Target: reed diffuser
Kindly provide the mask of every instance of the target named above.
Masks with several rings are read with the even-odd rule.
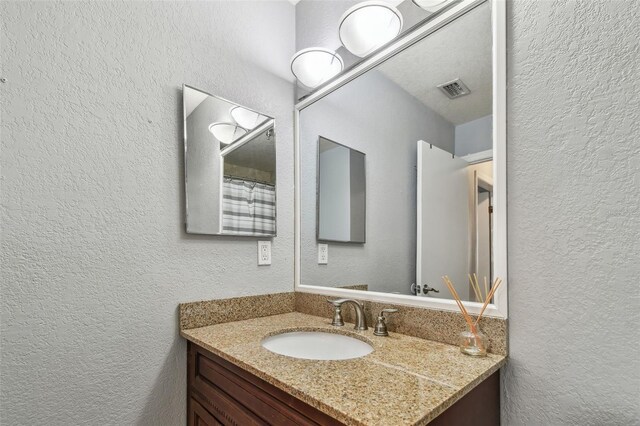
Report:
[[[490,289],[486,277],[484,280],[484,295],[477,278],[476,274],[469,274],[469,280],[474,293],[478,301],[484,300],[483,306],[475,321],[466,309],[455,288],[448,276],[441,277],[454,298],[469,328],[468,330],[464,331],[460,334],[460,349],[462,353],[472,356],[486,356],[488,347],[488,339],[480,330],[478,326],[483,314],[498,288],[502,282],[501,278],[496,278]]]

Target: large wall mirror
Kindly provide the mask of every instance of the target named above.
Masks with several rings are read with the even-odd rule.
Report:
[[[458,310],[441,278],[449,275],[461,298],[467,301],[471,312],[476,312],[481,305],[468,277],[475,274],[482,287],[486,278],[488,288],[497,276],[504,280],[487,311],[489,315],[507,317],[507,287],[506,283],[505,74],[504,3],[500,1],[467,0],[458,2],[443,13],[435,15],[416,28],[300,101],[296,107],[296,290],[442,309]],[[363,166],[362,205],[357,222],[366,226],[366,239],[354,245],[346,225],[354,223],[349,208],[353,199],[347,166],[351,151],[366,154],[366,171]],[[318,243],[329,243],[329,263],[318,263]],[[331,149],[336,151],[328,156],[343,165],[341,175],[337,164],[323,170],[323,153]],[[322,215],[325,200],[330,200],[332,227],[328,229]],[[326,231],[342,236],[328,239]]]
[[[271,237],[276,235],[276,152],[275,119],[266,115],[189,86],[183,85],[184,122],[186,209],[186,232],[198,234]]]

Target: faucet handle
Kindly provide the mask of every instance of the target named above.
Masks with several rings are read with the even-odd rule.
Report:
[[[398,309],[387,308],[382,310],[378,316],[376,325],[374,331],[374,335],[379,336],[388,336],[388,332],[386,322],[386,317],[383,315],[386,313],[393,313],[398,312]]]
[[[344,326],[344,322],[342,318],[341,311],[341,306],[343,302],[344,301],[340,299],[336,300],[331,300],[327,299],[327,302],[333,305],[335,309],[334,314],[334,316],[331,325],[334,326]]]

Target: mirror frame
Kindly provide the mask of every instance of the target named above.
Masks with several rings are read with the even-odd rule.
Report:
[[[188,178],[187,174],[188,168],[188,153],[187,114],[186,105],[184,101],[184,93],[186,88],[200,92],[214,98],[246,109],[266,117],[267,119],[247,133],[236,140],[220,151],[220,160],[224,163],[224,156],[249,143],[255,139],[256,135],[268,130],[272,129],[275,135],[276,129],[275,118],[260,112],[224,98],[210,93],[187,84],[183,83],[182,87],[183,105],[183,144],[184,192],[185,196],[184,209],[184,229],[186,234],[193,235],[205,235],[217,237],[231,237],[264,238],[271,239],[277,237],[277,186],[276,189],[276,198],[275,229],[273,234],[266,235],[246,234],[233,234],[221,232],[217,233],[205,233],[189,231],[189,211],[188,207],[189,203]],[[220,168],[218,187],[222,198],[222,189],[224,178],[224,167]],[[277,143],[273,146],[276,153],[276,169],[277,167]],[[220,203],[220,209],[219,214],[222,215],[222,203]],[[277,171],[276,173],[276,183],[277,181]]]
[[[405,34],[374,52],[352,68],[321,86],[308,96],[297,103],[294,108],[295,204],[295,240],[294,291],[319,294],[328,296],[353,298],[361,300],[449,311],[460,311],[453,299],[440,299],[417,296],[353,290],[330,287],[303,285],[301,281],[301,272],[300,147],[299,132],[301,111],[316,102],[410,46],[426,37],[472,9],[486,2],[491,2],[492,31],[493,109],[494,213],[494,263],[495,275],[503,278],[503,283],[494,296],[494,303],[487,306],[484,316],[508,318],[507,226],[506,171],[506,0],[462,0],[446,11]],[[483,305],[477,302],[465,302],[465,306],[470,313],[478,314]]]

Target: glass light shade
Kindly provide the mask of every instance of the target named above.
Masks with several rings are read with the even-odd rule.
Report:
[[[252,129],[267,119],[267,117],[263,115],[248,109],[244,108],[240,106],[235,107],[231,108],[230,113],[232,117],[242,128],[247,129]]]
[[[309,88],[315,88],[343,71],[343,62],[341,57],[336,53],[327,49],[315,47],[301,50],[294,55],[291,61],[291,71],[301,84]]]
[[[218,123],[213,123],[209,126],[209,130],[218,141],[223,144],[228,145],[242,136],[247,133],[247,130],[235,124],[231,123],[217,122]]]
[[[401,13],[394,7],[383,2],[375,1],[371,1],[358,4],[347,10],[340,20],[339,34],[340,40],[344,47],[356,56],[364,57],[393,39],[399,35],[403,25],[403,21]]]
[[[451,2],[451,0],[412,0],[414,4],[429,12],[435,12],[442,8],[446,4]]]

